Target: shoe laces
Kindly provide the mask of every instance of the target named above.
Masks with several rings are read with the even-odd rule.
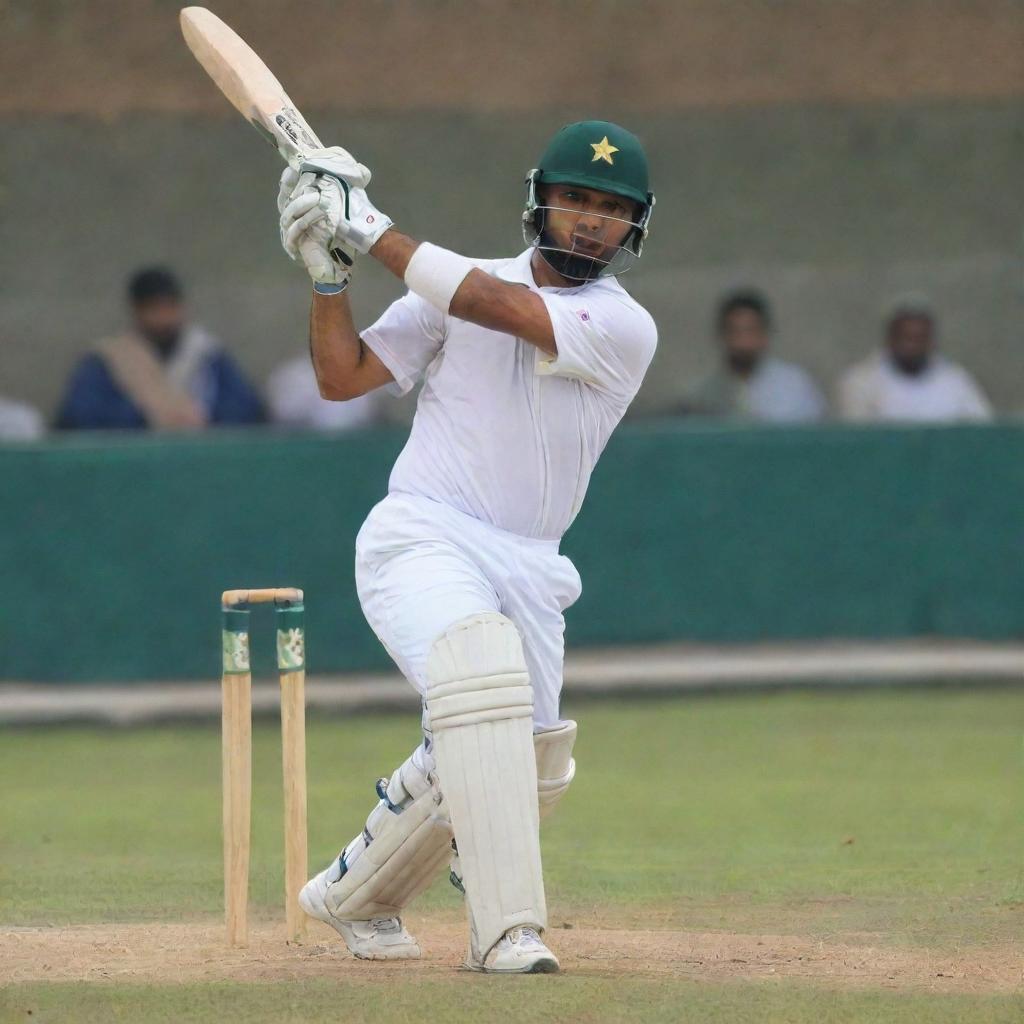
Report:
[[[388,918],[372,918],[370,922],[372,928],[379,933],[395,933],[401,931],[401,920],[397,917],[390,917]]]
[[[535,929],[529,927],[513,928],[506,934],[505,938],[511,945],[519,945],[528,948],[542,945],[539,935]]]

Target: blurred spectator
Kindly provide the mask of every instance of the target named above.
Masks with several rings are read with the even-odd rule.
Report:
[[[343,431],[372,425],[379,420],[380,391],[375,391],[344,402],[326,400],[321,397],[310,357],[306,355],[285,362],[273,370],[267,381],[267,399],[272,422],[287,427],[328,431]]]
[[[120,335],[102,340],[76,366],[57,414],[57,427],[65,429],[149,428],[160,430],[196,429],[211,424],[250,424],[264,420],[261,400],[218,341],[202,327],[187,323],[180,282],[170,271],[160,268],[148,268],[135,273],[128,284],[128,298],[134,326]]]
[[[20,441],[37,440],[44,435],[44,424],[42,415],[32,405],[0,397],[0,441]]]
[[[744,291],[730,294],[721,301],[716,315],[716,334],[721,347],[720,364],[692,393],[683,411],[700,415],[725,416],[765,422],[808,422],[822,419],[826,410],[824,399],[816,384],[805,370],[770,354],[771,316],[767,301],[758,292]]]
[[[967,370],[936,353],[936,326],[934,312],[924,296],[908,296],[894,303],[885,320],[885,338],[883,348],[847,371],[839,381],[839,410],[842,418],[852,421],[906,421],[931,422],[992,419],[991,408],[983,392]]]

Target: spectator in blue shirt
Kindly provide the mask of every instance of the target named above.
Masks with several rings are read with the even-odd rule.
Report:
[[[199,429],[209,425],[239,425],[263,422],[264,412],[261,399],[221,344],[205,329],[186,320],[182,289],[177,277],[164,268],[146,268],[133,275],[127,287],[133,327],[119,335],[101,340],[75,367],[59,407],[56,424],[61,429],[148,428],[158,430]]]

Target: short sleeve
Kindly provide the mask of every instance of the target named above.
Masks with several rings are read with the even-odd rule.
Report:
[[[361,339],[382,361],[394,378],[399,393],[404,394],[411,390],[440,351],[445,335],[445,316],[415,293],[409,292],[393,303],[372,326],[361,332]]]
[[[614,296],[591,296],[541,292],[554,329],[557,356],[540,360],[537,364],[538,374],[577,378],[597,389],[628,403],[638,391],[657,345],[657,331],[653,319],[641,306]]]

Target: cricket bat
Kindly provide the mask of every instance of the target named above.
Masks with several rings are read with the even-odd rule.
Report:
[[[229,101],[279,152],[292,167],[297,169],[308,152],[322,148],[322,144],[294,105],[279,82],[256,53],[222,20],[206,8],[192,6],[181,9],[180,22],[185,41],[198,61]]]

